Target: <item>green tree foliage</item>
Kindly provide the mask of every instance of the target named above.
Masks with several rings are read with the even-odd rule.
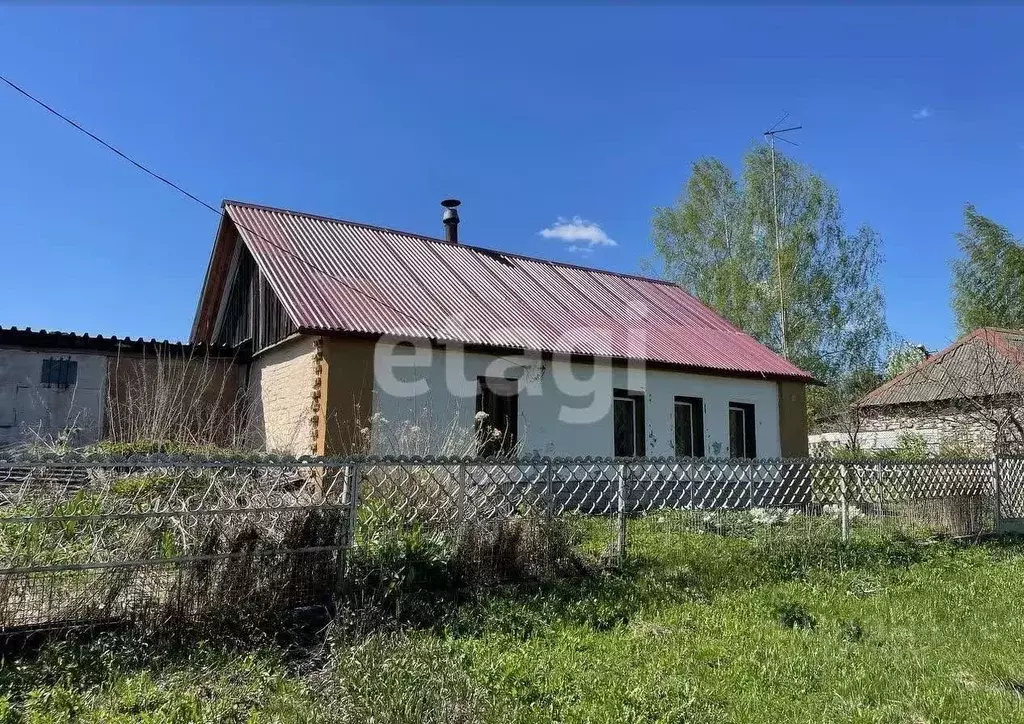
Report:
[[[890,348],[885,364],[884,371],[885,380],[890,380],[914,368],[926,359],[926,352],[922,346],[903,342]]]
[[[964,229],[956,235],[962,256],[953,261],[952,306],[960,334],[985,326],[1024,328],[1024,249],[1005,227],[978,213],[972,204],[966,204],[964,211]]]
[[[826,382],[840,381],[861,370],[877,369],[888,332],[884,317],[884,300],[877,276],[881,259],[879,235],[864,225],[851,234],[845,230],[837,193],[822,178],[777,152],[776,163],[782,252],[781,271],[787,315],[787,341],[791,361]],[[767,148],[759,147],[748,152],[739,179],[719,159],[705,158],[697,161],[676,205],[656,209],[653,221],[653,239],[663,275],[684,287],[740,328],[776,351],[782,351],[778,275],[773,214],[771,157]]]

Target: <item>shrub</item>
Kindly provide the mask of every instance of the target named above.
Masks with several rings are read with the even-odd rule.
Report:
[[[792,629],[802,629],[813,630],[816,626],[817,622],[815,617],[809,612],[807,608],[798,602],[787,601],[781,603],[776,606],[775,611],[778,621],[782,627]]]
[[[566,521],[530,511],[525,514],[491,521],[472,521],[468,523],[459,538],[457,557],[465,576],[477,583],[511,581],[580,571],[582,563],[576,551],[577,538]]]
[[[363,505],[360,510],[360,522],[355,544],[347,553],[346,568],[346,603],[349,607],[378,610],[384,615],[403,622],[421,624],[430,622],[436,614],[443,594],[455,591],[460,583],[452,548],[438,532],[428,530],[422,523],[401,523],[384,505]]]

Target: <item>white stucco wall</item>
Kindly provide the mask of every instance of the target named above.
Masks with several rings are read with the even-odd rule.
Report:
[[[35,440],[39,437],[50,441],[67,428],[73,430],[74,443],[87,443],[96,441],[102,436],[106,385],[106,356],[101,354],[53,352],[0,347],[0,446]],[[77,360],[77,383],[65,389],[40,384],[43,361],[52,358]]]
[[[514,360],[517,364],[493,355],[420,349],[418,356],[405,358],[401,367],[381,368],[384,353],[378,345],[373,396],[378,423],[374,427],[374,452],[432,453],[461,454],[472,433],[477,376],[520,378],[518,406],[518,435],[523,455],[612,456],[613,448],[612,392],[617,387],[645,393],[647,456],[674,456],[674,399],[678,394],[704,399],[705,454],[710,457],[728,457],[728,406],[730,401],[754,404],[758,457],[777,457],[781,454],[778,418],[778,391],[775,382],[688,374],[662,370],[631,373],[623,368],[555,360]],[[403,448],[395,440],[412,425],[419,429],[422,439],[416,449]],[[452,427],[461,429],[461,444],[442,449]],[[387,380],[391,375],[408,388],[396,391]],[[594,415],[581,414],[596,400]],[[582,397],[574,395],[573,391],[587,393]]]

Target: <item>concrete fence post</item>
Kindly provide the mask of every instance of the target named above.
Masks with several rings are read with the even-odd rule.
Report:
[[[554,518],[556,507],[554,497],[552,474],[552,466],[550,460],[546,460],[543,464],[543,477],[545,505],[546,516],[550,519]]]
[[[345,471],[346,479],[345,483],[347,511],[348,515],[345,546],[347,550],[354,544],[358,523],[358,513],[361,478],[360,463],[354,463],[347,466]]]
[[[1002,527],[1002,468],[1000,455],[995,454],[991,464],[991,473],[990,473],[992,489],[992,494],[994,499],[993,520],[994,531],[998,533]]]
[[[458,464],[457,479],[456,504],[457,509],[456,532],[460,536],[467,521],[467,513],[466,509],[467,497],[467,470],[466,463],[463,462]]]
[[[360,481],[361,476],[359,463],[353,463],[345,466],[344,471],[344,503],[347,515],[343,546],[338,556],[336,591],[339,595],[343,589],[347,574],[349,557],[355,539],[358,522],[358,504]]]
[[[617,511],[617,549],[616,551],[619,565],[623,564],[625,560],[627,547],[627,518],[628,502],[627,473],[628,465],[620,465],[618,478]]]
[[[847,542],[850,540],[850,520],[849,495],[849,478],[850,471],[849,466],[843,465],[840,468],[840,517],[841,537],[842,541]]]
[[[755,466],[754,462],[747,465],[746,473],[747,481],[747,504],[746,508],[748,512],[754,508],[754,483],[756,475]]]
[[[880,520],[884,520],[884,508],[883,506],[885,494],[884,479],[884,469],[881,462],[876,462],[875,467],[877,506],[877,515]]]

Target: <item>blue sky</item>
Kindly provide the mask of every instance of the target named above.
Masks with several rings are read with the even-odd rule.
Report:
[[[226,196],[437,235],[441,234],[439,199],[460,196],[463,241],[630,272],[652,251],[648,229],[653,207],[673,202],[693,160],[711,154],[734,166],[784,110],[805,127],[794,153],[838,188],[848,224],[870,223],[882,234],[886,259],[883,274],[890,324],[899,335],[935,348],[952,339],[948,270],[965,201],[1024,235],[1023,11],[1012,7],[827,8],[688,7],[382,7],[133,7],[117,4],[105,7],[0,7],[0,71],[214,206]],[[174,339],[187,337],[217,222],[215,215],[142,174],[4,87],[0,90],[0,244],[3,250],[0,324]],[[562,241],[559,222],[578,237],[593,237],[573,217],[595,224],[612,244]]]

